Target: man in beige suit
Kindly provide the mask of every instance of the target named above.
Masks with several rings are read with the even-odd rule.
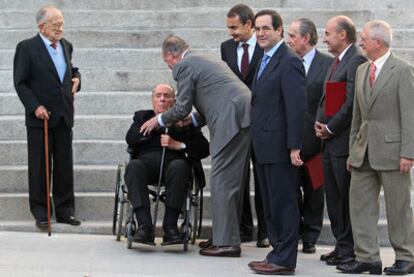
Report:
[[[410,171],[413,164],[414,150],[414,68],[390,52],[392,33],[390,27],[386,22],[375,20],[367,23],[361,33],[360,46],[370,60],[358,67],[355,84],[355,95],[350,140],[350,155],[346,164],[351,173],[350,202],[350,212],[356,257],[355,261],[336,267],[344,273],[359,273],[368,272],[372,274],[382,274],[382,266],[377,231],[377,227],[379,216],[379,198],[381,186],[384,190],[389,238],[395,252],[395,263],[391,266],[384,269],[385,274],[402,275],[414,273],[414,239],[413,216],[411,206],[411,182]]]

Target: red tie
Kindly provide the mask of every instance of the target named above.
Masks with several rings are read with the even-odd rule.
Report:
[[[335,62],[333,64],[330,75],[329,76],[329,80],[330,80],[336,70],[338,65],[340,62],[339,58],[338,56],[335,60]]]
[[[376,67],[374,63],[372,62],[370,65],[369,83],[371,88],[373,87],[375,81],[375,77]]]
[[[50,46],[56,50],[57,48],[57,44],[55,43],[51,43]]]
[[[241,72],[243,79],[246,79],[248,73],[249,61],[248,45],[249,46],[247,43],[243,43],[242,45],[243,49],[243,53],[241,61]]]

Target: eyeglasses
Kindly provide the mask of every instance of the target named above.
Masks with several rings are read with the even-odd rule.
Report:
[[[48,24],[51,28],[49,29],[54,30],[56,30],[63,29],[64,25],[64,23],[63,22],[59,23],[52,23],[54,24],[47,22],[49,23],[45,23]]]

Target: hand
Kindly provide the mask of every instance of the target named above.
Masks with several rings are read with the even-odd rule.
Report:
[[[347,161],[346,166],[347,170],[350,172],[352,172],[352,165],[348,162]]]
[[[177,122],[176,123],[175,125],[182,128],[184,127],[192,124],[192,120],[191,115],[188,115],[188,116],[181,120]]]
[[[316,137],[317,137],[324,140],[329,139],[333,136],[328,132],[327,128],[327,124],[319,123],[321,122],[316,121],[314,126],[315,132]]]
[[[177,151],[181,150],[181,142],[177,141],[173,139],[167,134],[162,134],[161,137],[161,141],[160,139],[161,145],[162,147],[166,147],[171,150],[175,150]]]
[[[150,134],[153,130],[158,128],[159,127],[157,118],[155,115],[154,117],[150,119],[143,124],[140,129],[140,132],[145,136]]]
[[[78,90],[80,82],[79,78],[72,78],[72,92],[71,90],[72,96],[75,96]]]
[[[401,173],[405,173],[409,172],[413,165],[413,159],[403,158],[401,156],[400,161],[400,171]]]
[[[38,119],[42,119],[42,120],[44,119],[49,120],[49,113],[43,105],[42,105],[38,107],[37,108],[35,111],[35,115]]]
[[[298,167],[303,165],[303,162],[300,157],[300,149],[291,149],[290,154],[291,162],[293,165]]]

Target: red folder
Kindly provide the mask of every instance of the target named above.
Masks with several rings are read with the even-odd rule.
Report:
[[[304,163],[305,168],[307,171],[313,190],[316,190],[321,187],[324,183],[323,165],[322,160],[322,155],[323,154],[319,153],[312,157]]]
[[[325,115],[329,117],[334,115],[338,112],[342,105],[345,101],[346,95],[346,82],[338,82],[328,81],[326,82],[325,91],[325,95],[326,99],[325,104]]]

